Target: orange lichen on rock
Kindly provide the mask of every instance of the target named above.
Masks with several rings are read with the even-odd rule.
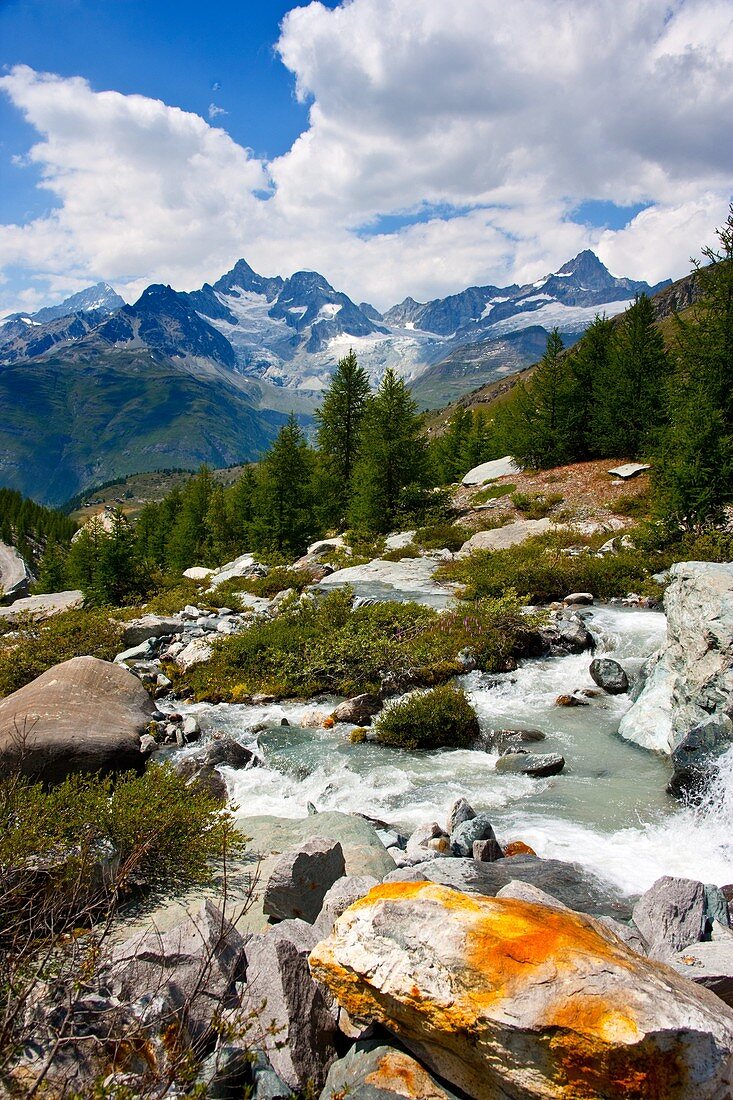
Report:
[[[323,720],[323,729],[330,729],[334,727],[335,721],[333,717],[329,716]]]
[[[316,947],[309,958],[314,977],[326,984],[349,1014],[386,1024],[436,1072],[470,1095],[485,1100],[506,1096],[619,1100],[722,1100],[730,1095],[730,1077],[733,1067],[733,1013],[721,1002],[660,964],[639,957],[592,917],[520,900],[469,895],[430,882],[400,882],[378,885],[341,915],[330,938]]]
[[[533,848],[520,840],[515,840],[503,846],[504,854],[507,858],[518,855],[529,855],[536,856],[537,854]]]
[[[380,1058],[376,1069],[364,1078],[366,1084],[372,1085],[376,1088],[412,1099],[421,1100],[444,1099],[445,1093],[436,1089],[430,1075],[412,1058],[398,1050],[391,1050]]]

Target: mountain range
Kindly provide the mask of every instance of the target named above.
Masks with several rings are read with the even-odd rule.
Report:
[[[618,314],[640,292],[652,293],[663,287],[612,276],[593,252],[583,251],[555,272],[527,285],[473,287],[423,304],[409,297],[382,314],[368,303],[357,304],[314,271],[298,271],[288,278],[260,276],[242,259],[219,280],[190,293],[159,284],[148,286],[135,304],[128,304],[104,282],[33,314],[13,314],[0,324],[0,482],[42,501],[59,504],[83,488],[122,474],[206,462],[219,466],[249,460],[262,452],[290,410],[308,423],[337,361],[352,348],[376,385],[389,366],[409,381],[422,407],[437,407],[490,380],[521,369],[541,356],[548,330],[557,325],[568,343],[577,338],[597,313]]]

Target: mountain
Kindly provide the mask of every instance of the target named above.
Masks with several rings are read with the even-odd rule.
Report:
[[[67,298],[58,304],[43,308],[34,313],[15,313],[4,320],[18,320],[25,319],[31,323],[41,325],[77,313],[111,313],[125,305],[124,299],[107,283],[100,282]]]
[[[550,328],[556,324],[571,343],[599,312],[620,313],[637,292],[657,289],[611,275],[595,255],[586,251],[537,282],[525,285],[471,287],[459,293],[423,304],[410,298],[382,314],[367,303],[357,304],[315,271],[298,271],[289,277],[261,276],[242,259],[217,281],[188,293],[160,284],[150,285],[133,305],[127,305],[104,283],[36,315],[17,315],[0,326],[0,482],[44,502],[59,503],[88,486],[122,474],[168,467],[194,467],[203,461],[224,465],[257,458],[290,410],[308,423],[338,359],[353,348],[375,384],[390,366],[409,381],[422,407],[434,408],[493,379],[502,378],[538,360]]]

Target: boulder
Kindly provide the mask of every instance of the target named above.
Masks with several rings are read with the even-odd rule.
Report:
[[[15,547],[0,542],[0,601],[14,601],[21,597],[27,596],[29,584],[32,580],[32,576],[25,561]]]
[[[377,879],[369,875],[361,876],[344,876],[340,878],[329,888],[324,897],[320,912],[314,924],[315,931],[320,939],[330,935],[337,918],[352,904],[367,894],[374,886],[378,885]]]
[[[181,924],[162,934],[155,929],[138,933],[123,943],[114,946],[103,966],[103,977],[115,997],[124,1002],[163,995],[172,1008],[170,1024],[185,1010],[187,1025],[194,1038],[200,1039],[211,1032],[213,1019],[219,1012],[236,1006],[235,982],[244,975],[245,941],[212,900],[203,901],[197,911]]]
[[[308,956],[318,938],[312,926],[300,920],[287,920],[266,933],[251,937],[246,945],[246,982],[241,991],[241,1011],[230,1018],[240,1035],[240,1041],[246,1048],[263,1050],[277,1075],[293,1090],[322,1089],[329,1066],[336,1056],[335,1040],[338,1028],[338,1010],[325,989],[314,981],[309,971]]]
[[[333,552],[342,552],[348,555],[353,553],[352,549],[346,542],[343,536],[337,536],[332,538],[319,540],[311,544],[307,548],[307,554],[311,556],[321,556],[329,554]]]
[[[647,464],[631,462],[621,465],[609,470],[608,473],[614,477],[623,480],[628,480],[633,478],[644,472],[648,471],[651,467]]]
[[[721,923],[727,924],[728,912],[724,897],[716,887],[707,887],[699,881],[663,876],[656,881],[642,896],[633,908],[633,921],[643,938],[650,956],[666,961],[676,953],[690,945],[709,938],[714,919],[722,919]]]
[[[628,693],[629,681],[626,673],[618,662],[609,658],[599,658],[593,660],[589,667],[590,676],[596,684],[609,694],[615,695]]]
[[[546,735],[541,731],[537,730],[509,729],[499,729],[495,730],[482,731],[482,740],[488,749],[502,754],[507,751],[517,751],[527,744],[535,744],[546,739]]]
[[[393,533],[385,537],[384,542],[384,546],[385,550],[389,551],[405,549],[412,544],[414,537],[417,532],[415,529],[406,531]]]
[[[464,486],[480,486],[491,480],[520,473],[521,469],[510,455],[505,457],[480,464],[468,471],[461,481]]]
[[[677,976],[672,970],[635,954],[599,922],[584,915],[519,900],[472,897],[427,883],[402,883],[379,886],[340,917],[333,934],[310,954],[311,970],[351,1015],[383,1023],[432,1071],[475,1100],[551,1100],[573,1096],[587,1100],[624,1100],[654,1096],[668,1100],[720,1100],[729,1095],[733,1058],[733,1013],[710,993]]]
[[[427,555],[419,558],[396,561],[377,559],[359,566],[354,566],[336,571],[318,583],[318,590],[327,591],[348,585],[352,588],[356,597],[366,597],[372,600],[396,600],[402,602],[413,602],[438,607],[447,607],[455,593],[454,586],[433,581],[433,575],[439,564],[439,557]]]
[[[501,858],[502,853],[496,838],[489,815],[484,813],[479,813],[457,825],[450,835],[450,851],[454,856],[463,857],[472,857],[474,842],[492,841],[499,853],[493,858]]]
[[[500,528],[496,528],[486,531],[478,531],[465,542],[456,556],[461,557],[467,556],[475,550],[498,550],[505,549],[518,545],[535,536],[547,533],[551,527],[551,522],[548,517],[536,520],[521,520],[510,523]]]
[[[562,755],[555,753],[534,754],[526,752],[508,752],[496,761],[496,771],[502,774],[519,774],[529,776],[533,778],[540,778],[558,774],[564,770],[565,760]]]
[[[498,898],[506,898],[538,904],[566,911],[570,911],[568,907],[544,891],[528,883],[514,880],[503,887],[494,895]]]
[[[130,620],[124,624],[122,639],[124,646],[129,648],[140,645],[149,639],[173,635],[182,631],[184,623],[180,617],[170,616],[158,616],[150,614],[137,619]]]
[[[718,757],[728,750],[733,740],[733,723],[727,714],[719,713],[708,716],[686,734],[672,752],[673,773],[667,788],[668,793],[691,802],[699,801],[717,772]]]
[[[209,660],[213,652],[211,644],[202,638],[194,638],[179,652],[175,658],[175,663],[180,671],[184,672],[194,666],[205,662]]]
[[[218,586],[229,580],[237,578],[256,577],[267,576],[268,568],[255,560],[254,555],[250,554],[243,554],[231,562],[225,564],[212,572],[209,578],[209,587],[207,591],[211,592]]]
[[[210,568],[198,566],[194,566],[188,568],[183,571],[182,577],[196,581],[205,581],[216,571]]]
[[[585,606],[592,605],[594,601],[594,597],[592,593],[588,592],[576,592],[568,594],[563,600],[563,603],[567,606]]]
[[[702,770],[733,742],[733,727],[723,720],[730,717],[730,700],[733,694],[733,563],[684,562],[674,564],[670,569],[671,581],[665,593],[664,604],[667,615],[667,637],[634,704],[622,719],[619,729],[621,735],[649,749],[669,754],[681,747],[689,734],[714,718],[718,720],[715,737],[706,745],[701,743],[695,751],[695,769]]]
[[[492,862],[503,857],[504,854],[498,842],[495,838],[488,838],[473,841],[471,855],[474,860],[482,862]]]
[[[436,821],[418,825],[408,839],[406,846],[406,856],[414,858],[430,858],[425,854],[428,850],[434,852],[438,850],[432,842],[443,841],[446,852],[450,851],[448,836]]]
[[[449,835],[453,833],[458,826],[467,821],[475,817],[476,813],[466,799],[461,797],[452,806],[448,816],[447,825],[447,831]]]
[[[406,1052],[378,1040],[367,1040],[358,1043],[350,1049],[346,1056],[333,1063],[327,1076],[321,1100],[342,1100],[347,1097],[351,1100],[457,1100],[457,1096],[444,1085],[439,1083],[424,1067]]]
[[[263,907],[265,914],[279,920],[300,918],[312,924],[319,915],[326,893],[335,882],[345,874],[345,864],[343,851],[339,842],[318,836],[314,836],[304,841],[298,848],[285,853],[277,862],[265,886]]]
[[[43,621],[65,611],[81,608],[84,601],[82,592],[78,590],[69,590],[56,593],[48,593],[17,599],[8,606],[0,606],[0,618],[12,624],[27,616],[36,621]]]
[[[207,742],[193,756],[187,757],[205,765],[213,767],[226,766],[235,769],[240,769],[257,765],[262,761],[253,750],[229,737],[221,736]]]
[[[494,897],[499,890],[513,881],[524,882],[543,890],[574,911],[587,913],[595,916],[606,915],[623,920],[631,916],[630,905],[616,897],[604,883],[578,865],[552,859],[542,859],[532,856],[516,856],[487,863],[461,858],[441,859],[424,863],[418,868],[426,880],[452,887],[463,892]]]
[[[710,941],[695,943],[676,953],[669,960],[669,964],[681,975],[710,990],[728,1005],[733,1007],[733,931],[715,923]]]
[[[71,773],[85,773],[143,770],[145,759],[139,747],[155,706],[140,680],[126,668],[92,657],[73,658],[53,667],[0,702],[0,763],[3,769],[20,768],[22,772],[49,782],[58,782]]]
[[[346,700],[335,709],[331,716],[336,722],[352,723],[358,726],[369,725],[372,717],[382,709],[382,700],[378,694],[365,693]]]

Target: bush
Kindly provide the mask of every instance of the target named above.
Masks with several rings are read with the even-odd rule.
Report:
[[[377,741],[382,744],[405,749],[468,748],[476,739],[479,733],[478,721],[463,692],[449,685],[444,685],[427,691],[414,693],[382,711],[374,727]]]
[[[203,588],[200,582],[176,576],[166,578],[160,581],[160,590],[145,603],[145,613],[165,615],[175,614],[180,611],[188,604],[197,604],[202,594]]]
[[[111,661],[120,650],[123,625],[121,621],[111,618],[109,611],[94,609],[90,610],[70,610],[57,615],[41,624],[28,618],[21,622],[13,634],[4,636],[0,650],[0,697],[11,694],[53,666],[74,657],[88,655]]]
[[[236,584],[236,590],[245,593],[259,597],[270,598],[287,589],[292,589],[301,593],[311,582],[307,573],[301,570],[292,569],[281,565],[271,569],[266,577],[238,578]]]
[[[464,543],[470,538],[472,531],[462,525],[454,523],[443,523],[421,528],[415,534],[414,541],[420,549],[431,550],[447,549],[453,552],[460,550]]]
[[[471,506],[476,506],[511,494],[515,492],[516,486],[511,483],[492,485],[480,491],[474,495],[471,501]]]
[[[544,518],[563,500],[562,494],[550,494],[515,492],[510,495],[511,502],[526,518],[534,520]]]
[[[464,584],[464,598],[479,600],[500,595],[511,588],[524,593],[528,602],[539,603],[560,599],[572,591],[589,591],[602,600],[632,592],[654,592],[650,576],[668,566],[676,557],[668,551],[651,550],[647,548],[623,549],[597,557],[591,552],[606,536],[599,536],[592,540],[582,540],[570,533],[542,535],[505,550],[479,550],[464,559],[447,563],[439,569],[439,578]],[[573,555],[566,553],[568,546],[585,542],[588,551]]]
[[[243,633],[217,641],[211,659],[177,678],[177,689],[190,691],[198,700],[231,701],[259,691],[280,696],[306,696],[324,692],[346,695],[378,690],[385,677],[399,684],[438,684],[452,677],[464,669],[458,655],[470,647],[479,666],[491,672],[507,669],[525,646],[527,636],[537,629],[536,619],[522,614],[520,602],[512,592],[497,600],[485,600],[466,609],[440,613],[423,605],[385,602],[352,610],[350,590],[342,589],[317,600],[296,601],[274,619],[255,622]]]

